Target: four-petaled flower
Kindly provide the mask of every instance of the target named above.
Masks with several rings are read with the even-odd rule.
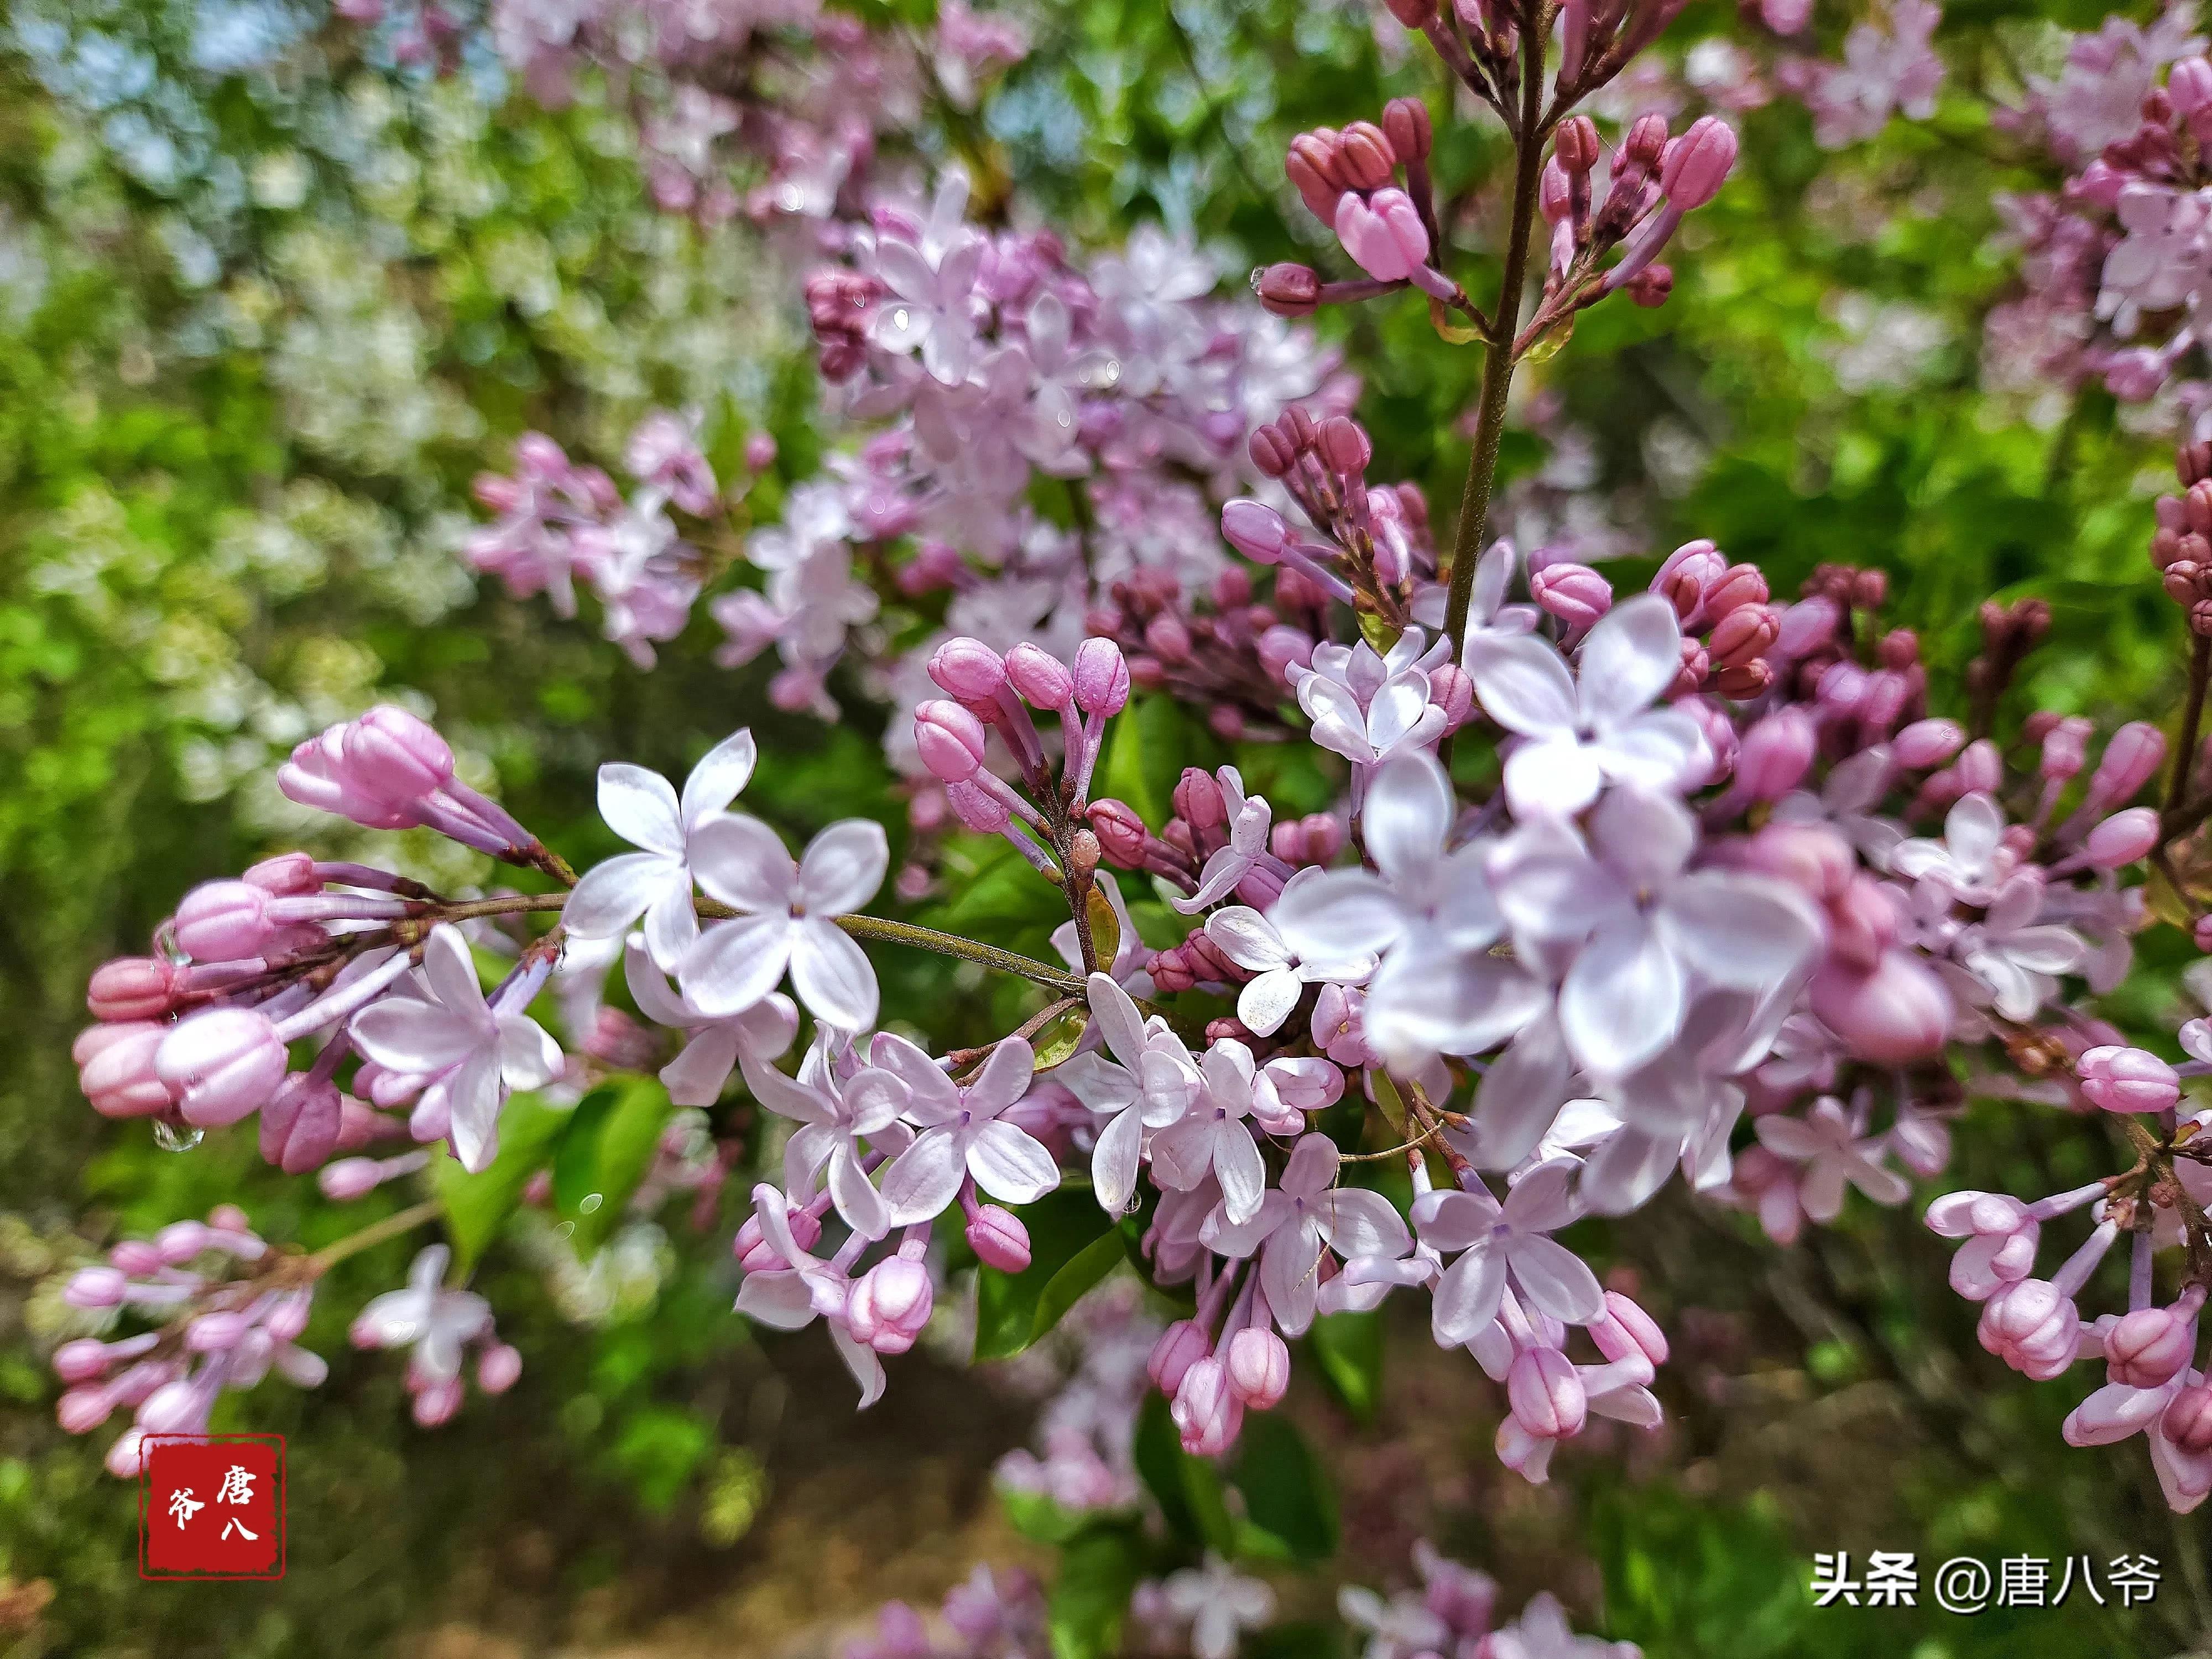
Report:
[[[885,1170],[881,1192],[895,1226],[930,1220],[952,1203],[969,1176],[985,1192],[1010,1204],[1029,1204],[1059,1185],[1059,1170],[1050,1153],[1036,1138],[1003,1115],[1027,1095],[1035,1070],[1035,1054],[1029,1042],[1017,1036],[1002,1039],[970,1084],[957,1085],[921,1050],[902,1037],[879,1033],[870,1053],[875,1066],[896,1076],[911,1092],[905,1115],[923,1127],[915,1139]]]
[[[775,830],[748,815],[714,818],[693,836],[693,873],[706,893],[743,914],[705,929],[679,966],[678,979],[689,1003],[713,1018],[734,1015],[764,997],[788,971],[799,997],[817,1018],[847,1032],[862,1032],[874,1024],[880,995],[874,971],[862,951],[836,924],[836,918],[856,912],[879,889],[888,866],[888,842],[881,825],[861,818],[834,823],[814,837],[796,865]]]

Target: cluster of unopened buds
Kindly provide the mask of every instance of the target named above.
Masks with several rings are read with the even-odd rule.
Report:
[[[127,1313],[155,1328],[112,1340],[85,1335],[63,1342],[53,1353],[54,1370],[67,1387],[57,1410],[62,1426],[72,1433],[89,1433],[121,1409],[133,1413],[133,1422],[107,1451],[106,1467],[120,1478],[137,1474],[145,1435],[203,1434],[222,1390],[251,1388],[272,1372],[301,1387],[319,1387],[327,1371],[321,1358],[295,1345],[307,1326],[317,1271],[311,1259],[270,1248],[234,1206],[222,1206],[203,1222],[178,1221],[149,1238],[115,1245],[106,1265],[79,1269],[62,1291],[68,1306],[104,1323]]]

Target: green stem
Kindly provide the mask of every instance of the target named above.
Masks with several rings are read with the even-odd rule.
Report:
[[[2193,637],[2187,700],[2165,805],[2166,813],[2172,813],[2180,806],[2196,764],[2196,749],[2207,695],[2208,676],[2212,676],[2212,637],[2199,635]]]
[[[428,1200],[399,1212],[321,1249],[307,1258],[308,1264],[318,1276],[348,1257],[408,1232],[440,1215],[442,1206],[437,1200]]]
[[[1455,539],[1445,624],[1455,662],[1462,653],[1474,579],[1492,492],[1514,365],[1514,338],[1519,322],[1539,195],[1544,135],[1540,122],[1544,42],[1539,29],[1522,30],[1522,119],[1516,137],[1516,179],[1502,283],[1485,362],[1473,447]]]

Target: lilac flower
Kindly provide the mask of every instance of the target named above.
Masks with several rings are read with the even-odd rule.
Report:
[[[1598,1638],[1577,1635],[1572,1631],[1557,1599],[1546,1591],[1533,1596],[1524,1607],[1519,1620],[1492,1632],[1487,1639],[1489,1659],[1641,1659],[1641,1650],[1632,1644],[1608,1642]]]
[[[1890,854],[1890,869],[1907,879],[1932,882],[1954,900],[1979,906],[1990,903],[2018,864],[2017,855],[2004,843],[2004,811],[1988,793],[1978,791],[1962,796],[1948,811],[1942,839],[1915,838],[1899,842]]]
[[[1569,1192],[1575,1165],[1564,1159],[1540,1164],[1514,1183],[1502,1206],[1486,1190],[1440,1189],[1417,1199],[1413,1220],[1423,1243],[1440,1253],[1462,1252],[1435,1285],[1431,1319],[1438,1344],[1452,1347],[1468,1343],[1497,1318],[1509,1276],[1525,1297],[1542,1311],[1567,1323],[1589,1324],[1604,1314],[1603,1292],[1586,1263],[1547,1235],[1578,1218],[1579,1211]]]
[[[1146,1139],[1179,1120],[1196,1098],[1201,1085],[1200,1071],[1180,1041],[1167,1029],[1148,1030],[1128,994],[1105,974],[1092,974],[1085,987],[1093,1024],[1114,1059],[1109,1062],[1094,1052],[1077,1054],[1060,1069],[1060,1079],[1093,1112],[1113,1114],[1098,1131],[1092,1157],[1093,1189],[1103,1208],[1119,1215],[1133,1194]]]
[[[1363,981],[1375,969],[1375,957],[1364,954],[1340,963],[1305,963],[1290,947],[1274,925],[1258,910],[1242,905],[1224,907],[1207,917],[1206,934],[1231,960],[1255,975],[1240,991],[1237,1006],[1239,1019],[1256,1036],[1271,1036],[1282,1026],[1309,984],[1327,981],[1352,985]],[[1317,866],[1299,870],[1284,887],[1285,896],[1302,885],[1323,878]]]
[[[1029,1204],[1059,1185],[1059,1170],[1043,1145],[1003,1115],[1027,1094],[1035,1069],[1035,1054],[1028,1042],[1016,1036],[1000,1040],[972,1083],[955,1085],[927,1055],[902,1037],[879,1033],[871,1052],[875,1065],[896,1076],[912,1093],[905,1115],[923,1127],[912,1146],[899,1155],[884,1174],[883,1196],[895,1226],[927,1221],[952,1204],[964,1180],[971,1177],[981,1189],[1011,1204]]]
[[[887,350],[908,356],[919,349],[928,374],[946,386],[963,383],[974,357],[975,337],[971,307],[988,244],[981,236],[964,231],[934,257],[914,245],[887,237],[878,240],[875,251],[875,270],[892,293],[877,313],[872,332],[873,342]]]
[[[1243,1223],[1259,1212],[1266,1191],[1266,1170],[1247,1121],[1254,1109],[1256,1069],[1250,1049],[1235,1039],[1222,1039],[1210,1048],[1200,1063],[1204,1092],[1180,1120],[1155,1134],[1152,1143],[1153,1171],[1163,1185],[1188,1192],[1195,1188],[1211,1173],[1221,1185],[1223,1211],[1231,1223]]]
[[[1506,798],[1516,816],[1577,813],[1595,799],[1604,781],[1634,781],[1652,788],[1668,788],[1693,775],[1706,744],[1693,719],[1680,710],[1650,707],[1680,671],[1680,632],[1670,604],[1656,594],[1638,594],[1615,605],[1590,629],[1577,657],[1578,678],[1550,645],[1532,635],[1471,639],[1466,662],[1483,707],[1492,718],[1524,739],[1510,752],[1503,771]]]
[[[851,1285],[843,1269],[811,1255],[799,1246],[791,1227],[789,1206],[781,1191],[764,1182],[753,1188],[757,1219],[767,1247],[784,1266],[748,1271],[735,1303],[736,1311],[774,1328],[795,1331],[820,1316],[828,1322],[836,1349],[861,1388],[863,1410],[882,1395],[885,1380],[881,1358],[872,1348],[854,1337],[846,1322]]]
[[[1312,1323],[1322,1257],[1332,1249],[1343,1257],[1401,1256],[1412,1244],[1404,1222],[1386,1198],[1376,1192],[1337,1187],[1340,1160],[1337,1148],[1325,1135],[1308,1134],[1298,1139],[1276,1188],[1266,1192],[1256,1212],[1243,1222],[1228,1221],[1224,1209],[1206,1223],[1200,1237],[1218,1254],[1238,1259],[1261,1256],[1260,1283],[1273,1316],[1286,1336],[1300,1336]]]
[[[1362,766],[1376,766],[1401,750],[1431,745],[1442,736],[1447,719],[1443,709],[1431,702],[1430,672],[1450,660],[1449,640],[1440,638],[1425,651],[1423,630],[1413,627],[1402,635],[1386,656],[1378,655],[1364,639],[1351,647],[1328,644],[1316,647],[1310,668],[1292,663],[1286,671],[1302,709],[1312,722],[1313,742]]]
[[[661,775],[636,766],[612,763],[599,768],[598,784],[600,816],[619,836],[644,850],[606,860],[584,875],[562,912],[568,933],[586,939],[618,938],[643,915],[647,945],[653,963],[665,973],[673,969],[699,935],[690,864],[691,838],[703,823],[725,811],[750,780],[757,757],[750,731],[744,728],[711,749],[688,775],[681,800]]]
[[[1264,797],[1245,795],[1241,777],[1235,767],[1224,766],[1217,774],[1229,828],[1230,841],[1210,856],[1200,872],[1199,886],[1189,896],[1171,901],[1174,908],[1185,915],[1194,915],[1226,896],[1267,856],[1272,811]]]
[[[1946,70],[1929,43],[1942,15],[1932,0],[1892,0],[1882,19],[1859,21],[1845,37],[1842,65],[1822,67],[1806,99],[1815,118],[1815,139],[1823,148],[1832,149],[1874,137],[1896,112],[1917,121],[1932,116]]]
[[[2022,869],[1996,890],[1981,921],[1962,929],[1951,948],[1959,963],[1979,982],[2002,1017],[2014,1021],[2027,1021],[2057,993],[2056,976],[2079,970],[2088,956],[2084,941],[2069,927],[2038,922],[2044,907],[2045,887],[2039,871]]]
[[[381,1348],[409,1347],[414,1351],[411,1363],[428,1378],[444,1380],[460,1375],[465,1346],[489,1331],[493,1321],[489,1304],[478,1294],[444,1288],[441,1282],[451,1259],[450,1249],[441,1244],[427,1247],[417,1254],[410,1269],[408,1286],[377,1296],[364,1306],[351,1328],[356,1346]]]
[[[1697,840],[1694,819],[1673,798],[1622,787],[1608,793],[1589,817],[1588,842],[1564,823],[1539,821],[1521,829],[1498,856],[1498,902],[1518,938],[1538,946],[1580,945],[1560,987],[1559,1019],[1571,1048],[1582,1065],[1614,1076],[1633,1070],[1659,1053],[1681,1029],[1692,981],[1747,991],[1771,988],[1809,969],[1821,938],[1817,922],[1793,891],[1760,877],[1688,868]]]
[[[1753,1124],[1761,1145],[1778,1156],[1803,1165],[1798,1188],[1798,1201],[1808,1217],[1820,1223],[1832,1222],[1841,1212],[1846,1186],[1855,1186],[1873,1202],[1890,1206],[1902,1202],[1911,1194],[1907,1181],[1881,1162],[1884,1143],[1863,1137],[1863,1127],[1834,1097],[1823,1097],[1802,1119],[1773,1114],[1761,1116]]]
[[[882,826],[855,818],[831,825],[815,836],[796,865],[774,830],[747,815],[715,817],[692,834],[692,873],[705,892],[743,914],[705,929],[678,966],[678,981],[690,1004],[718,1018],[740,1012],[771,991],[788,969],[800,1000],[819,1018],[848,1031],[864,1031],[874,1023],[879,995],[873,969],[858,945],[836,925],[835,918],[858,911],[879,888],[888,866],[888,844]]]
[[[912,1097],[902,1080],[877,1068],[866,1068],[841,1081],[831,1078],[817,1049],[811,1052],[797,1079],[789,1078],[769,1064],[747,1059],[743,1068],[747,1085],[761,1105],[800,1124],[784,1146],[785,1182],[792,1196],[811,1195],[826,1170],[827,1188],[838,1212],[858,1236],[872,1240],[885,1237],[894,1224],[883,1197],[867,1178],[860,1144],[865,1139],[880,1149],[904,1150],[911,1136],[899,1122]]]
[[[395,1072],[435,1080],[448,1113],[454,1152],[465,1169],[474,1174],[488,1167],[497,1149],[497,1119],[510,1089],[539,1087],[560,1073],[563,1058],[550,1036],[523,1012],[494,1009],[484,998],[468,947],[457,927],[441,922],[425,942],[416,979],[422,998],[389,996],[356,1014],[349,1027],[353,1042],[367,1059]]]
[[[717,1019],[707,1016],[672,991],[634,938],[624,954],[625,978],[641,1013],[657,1024],[689,1034],[684,1048],[658,1073],[675,1105],[708,1107],[719,1101],[731,1072],[741,1059],[763,1066],[787,1051],[797,1030],[798,1010],[787,997],[772,992],[737,1014]]]
[[[1218,1556],[1209,1552],[1201,1568],[1180,1571],[1164,1581],[1162,1598],[1169,1613],[1190,1626],[1189,1648],[1195,1659],[1233,1659],[1243,1632],[1265,1624],[1274,1616],[1274,1593],[1261,1580],[1239,1575]]]
[[[1474,1053],[1488,1047],[1536,1014],[1545,1000],[1541,987],[1518,967],[1487,954],[1505,929],[1485,871],[1490,848],[1479,844],[1448,851],[1455,811],[1450,784],[1432,755],[1413,750],[1376,769],[1363,811],[1364,838],[1379,873],[1339,870],[1284,892],[1270,917],[1286,945],[1303,962],[1350,962],[1371,953],[1382,962],[1369,987],[1366,1033],[1386,1053]]]

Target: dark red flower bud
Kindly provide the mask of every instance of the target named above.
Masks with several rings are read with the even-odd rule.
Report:
[[[1254,270],[1251,285],[1264,307],[1274,314],[1292,319],[1310,314],[1317,306],[1321,283],[1318,275],[1308,266],[1285,261]]]
[[[1395,155],[1401,162],[1408,163],[1425,160],[1432,147],[1432,130],[1430,114],[1425,103],[1417,98],[1401,97],[1391,100],[1383,111],[1382,125]]]

